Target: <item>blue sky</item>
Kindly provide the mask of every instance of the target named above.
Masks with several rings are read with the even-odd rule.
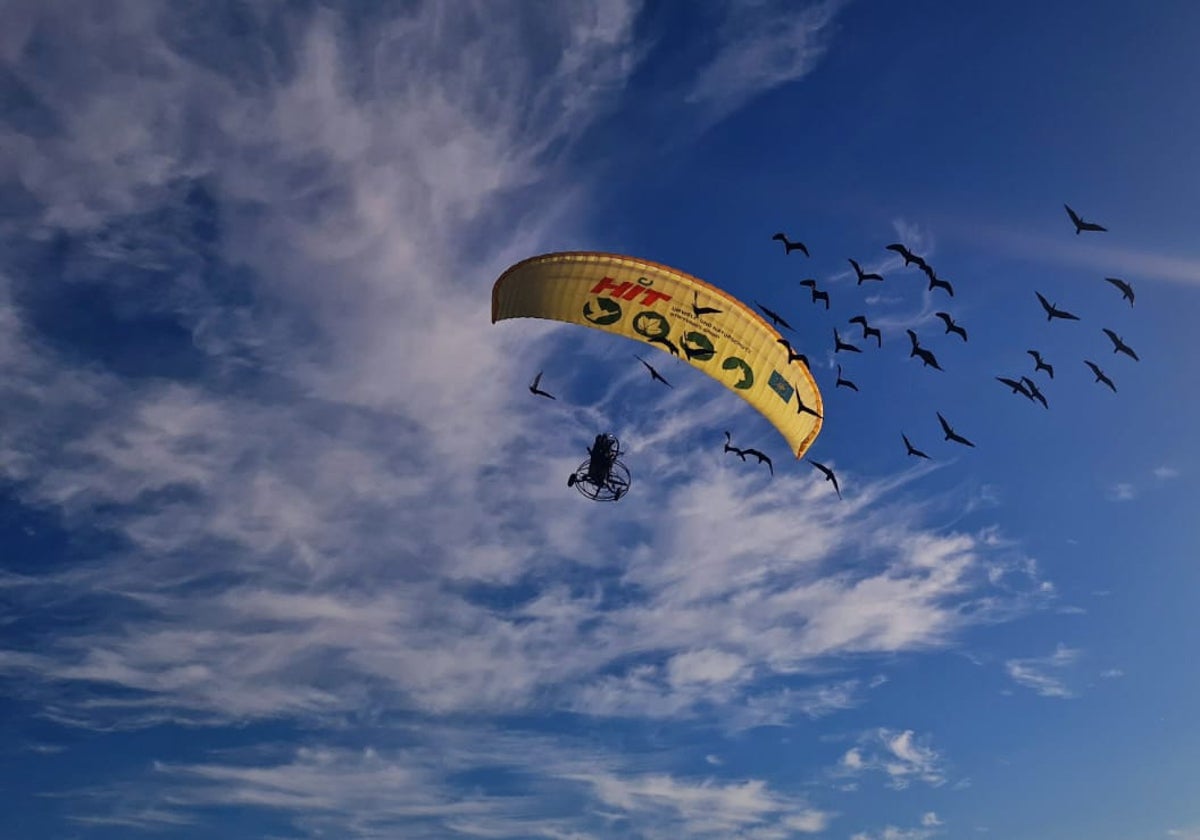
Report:
[[[1200,73],[1200,9],[1189,3],[746,3],[640,4],[632,0],[383,4],[114,2],[102,10],[21,0],[0,10],[0,795],[11,836],[38,838],[835,838],[871,840],[995,837],[1193,840],[1200,838],[1195,593],[1200,591],[1195,327],[1200,314],[1200,255],[1194,237],[1200,182],[1200,116],[1188,95]],[[534,253],[574,249],[618,251],[670,264],[789,317],[825,397],[825,425],[810,454],[838,470],[844,501],[747,405],[687,365],[654,353],[673,390],[651,382],[622,339],[538,321],[489,322],[489,287],[505,266]],[[593,434],[619,434],[635,484],[618,505],[592,505],[564,486]],[[861,313],[883,329],[883,348],[833,357],[831,331]],[[1008,393],[993,377],[1035,375],[1026,349],[1040,348],[1056,375],[1036,374],[1049,410]],[[950,300],[883,247],[898,240],[925,257],[957,290]],[[724,430],[775,458],[775,477],[722,453]],[[941,374],[907,357],[908,328],[939,356]],[[1035,290],[1082,318],[1047,324]],[[1110,229],[1076,236],[1062,204]],[[886,276],[880,285],[856,287],[849,257]],[[938,410],[978,448],[942,442]],[[1115,394],[1094,383],[1082,360],[1096,360],[1118,385]],[[810,260],[769,240],[780,229],[809,245]],[[1103,328],[1122,334],[1142,361],[1114,355]],[[525,387],[539,369],[558,402],[533,399]],[[804,276],[831,292],[829,312],[809,303]],[[941,331],[943,307],[969,331],[969,343]],[[1127,278],[1138,296],[1132,309],[1103,277]],[[833,389],[837,362],[862,390]],[[905,459],[902,431],[933,460]]]

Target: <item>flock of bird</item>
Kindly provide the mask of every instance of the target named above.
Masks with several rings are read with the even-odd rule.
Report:
[[[953,283],[940,277],[928,261],[899,242],[885,246],[903,259],[905,268],[914,264],[927,277],[929,293],[941,289],[952,299],[955,295]],[[1017,377],[995,376],[997,380],[1012,392],[1049,408],[1048,400],[1032,377],[1021,375]],[[910,342],[909,358],[918,358],[923,366],[943,371],[935,353],[923,345],[916,331],[910,328],[905,330]],[[737,456],[744,462],[749,455],[766,465],[773,477],[773,461],[759,449],[735,447],[729,431],[725,431],[724,452]],[[865,315],[858,314],[847,321],[860,328],[863,342],[875,339],[877,349],[883,346],[883,331],[871,325]],[[1049,301],[1039,292],[1034,292],[1048,320],[1079,321],[1079,317]],[[975,443],[957,432],[941,412],[936,413],[944,441],[974,448]],[[945,328],[944,335],[957,335],[964,343],[968,341],[968,332],[949,311],[934,312]],[[806,278],[798,282],[809,290],[812,304],[823,303],[825,311],[830,309],[830,293],[819,288],[816,278]],[[885,282],[878,271],[866,271],[857,260],[850,258],[849,263],[856,277],[856,285]],[[863,353],[862,349],[833,326],[833,353]],[[1084,231],[1101,232],[1107,228],[1083,219],[1069,206],[1063,205],[1078,234]],[[1112,343],[1114,351],[1139,361],[1137,353],[1111,328],[1102,329]],[[1054,379],[1054,368],[1036,348],[1027,351],[1034,363],[1033,375],[1044,373]],[[780,232],[771,238],[783,244],[786,256],[797,250],[809,258],[808,246]],[[779,313],[756,301],[755,305],[774,326],[794,332],[795,328]],[[788,352],[788,363],[799,363],[812,370],[807,355],[796,350],[785,337],[777,340]],[[842,495],[836,474],[827,465],[809,458],[808,462],[829,481],[840,499]],[[1131,284],[1121,278],[1103,278],[1121,292],[1123,299],[1134,305],[1135,295]],[[1096,382],[1116,391],[1116,385],[1094,361],[1085,358],[1084,363],[1094,374]],[[928,460],[931,456],[913,444],[906,432],[901,430],[906,456]],[[845,377],[841,363],[835,363],[837,374],[834,387],[859,392],[858,384]],[[674,387],[655,367],[639,355],[635,355],[652,379],[668,387]],[[531,394],[551,399],[557,398],[540,387],[543,372],[539,372],[529,386]],[[718,309],[700,306],[697,295],[691,305],[696,316],[719,313]],[[797,391],[797,412],[822,417],[814,408],[805,404]],[[666,338],[657,341],[678,358],[680,349]],[[686,344],[683,350],[691,357]]]
[[[1032,376],[1043,373],[1053,380],[1054,368],[1037,349],[1026,350],[1034,364],[1032,375],[996,376],[996,380],[1016,394],[1049,408],[1049,401]],[[929,292],[943,291],[950,299],[955,297],[955,289],[951,282],[942,278],[928,261],[900,242],[885,246],[904,260],[904,267],[915,265],[927,278]],[[934,352],[923,344],[917,332],[911,328],[906,330],[910,344],[909,357],[919,359],[923,367],[944,370]],[[1048,320],[1079,321],[1079,317],[1051,302],[1039,292],[1034,293]],[[864,343],[874,339],[877,348],[882,348],[883,331],[871,325],[864,314],[849,318],[848,323],[860,327]],[[933,314],[944,325],[944,335],[955,335],[964,343],[968,341],[968,332],[949,311],[938,311]],[[936,415],[945,441],[973,448],[976,444],[956,430],[939,410]],[[798,282],[809,289],[811,301],[829,311],[831,304],[829,291],[820,288],[816,278],[807,278]],[[849,339],[835,326],[833,330],[833,355],[863,353],[862,348]],[[854,273],[857,287],[867,283],[884,283],[884,277],[877,271],[867,271],[857,260],[850,258],[848,262]],[[1139,361],[1137,353],[1113,329],[1103,328],[1103,332],[1112,343],[1114,352]],[[1063,205],[1077,233],[1106,231],[1103,226],[1083,219],[1071,207]],[[777,328],[795,332],[793,326],[779,313],[756,301],[757,308]],[[771,238],[783,244],[786,256],[796,250],[810,257],[809,248],[802,242],[790,239],[785,233],[777,233]],[[1095,382],[1116,391],[1116,384],[1092,359],[1083,359],[1084,363],[1095,375]],[[1123,299],[1133,306],[1135,295],[1131,284],[1121,278],[1103,278],[1121,293]],[[859,386],[846,376],[840,363],[835,362],[836,376],[834,387],[859,392]],[[828,466],[810,458],[809,463],[824,475],[841,499],[841,493],[836,475]],[[931,455],[914,445],[903,429],[900,434],[905,447],[905,455],[929,460]],[[778,341],[788,351],[789,362],[799,362],[811,369],[808,357],[796,350],[785,337]],[[732,446],[727,431],[725,451],[739,455],[748,451],[760,456],[756,450],[742,450]],[[797,394],[798,412],[817,413],[802,402]]]

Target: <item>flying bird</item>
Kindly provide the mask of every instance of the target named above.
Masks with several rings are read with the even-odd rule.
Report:
[[[854,269],[857,276],[857,284],[861,285],[864,280],[870,280],[883,281],[884,279],[880,274],[872,272],[870,273],[864,272],[858,262],[853,259],[848,259]]]
[[[795,361],[800,361],[804,364],[806,368],[811,368],[810,364],[806,355],[801,353],[796,352],[787,340],[783,338],[778,338],[777,343],[785,347],[788,353],[788,363]]]
[[[854,345],[841,341],[839,332],[834,327],[835,343],[835,353],[839,352],[843,350],[850,352],[861,353],[861,349]]]
[[[694,301],[692,305],[693,312],[696,317],[700,317],[704,315],[713,314],[720,314],[723,310],[711,307],[703,307],[698,304],[698,292],[694,290],[693,294],[694,298]]]
[[[731,452],[740,456],[745,461],[744,451],[731,445],[731,435],[729,431],[725,431],[724,433],[726,440],[724,447],[724,452],[728,453]]]
[[[839,499],[842,498],[836,476],[832,470],[823,464],[811,459],[807,459],[814,467],[824,474],[825,480],[832,483]]]
[[[1022,382],[1008,378],[997,376],[996,379],[1007,386],[1012,389],[1012,393],[1016,394],[1019,393],[1032,401],[1033,395]]]
[[[665,336],[656,336],[647,338],[647,343],[660,344],[664,346],[668,352],[677,357],[679,356],[679,348],[670,339]]]
[[[532,394],[542,396],[551,399],[556,399],[556,397],[548,392],[540,389],[540,382],[544,372],[539,372],[529,386],[529,390]]]
[[[1134,305],[1134,293],[1132,287],[1128,282],[1118,278],[1114,278],[1106,277],[1105,280],[1120,290],[1124,299],[1128,300],[1131,307]]]
[[[923,258],[914,254],[902,244],[898,243],[894,243],[886,246],[886,249],[894,252],[900,255],[904,260],[905,267],[914,263],[922,267],[926,264]]]
[[[1078,316],[1064,310],[1059,309],[1038,292],[1034,291],[1043,308],[1047,313],[1049,321],[1057,317],[1066,320],[1080,320]]]
[[[1132,358],[1136,361],[1140,361],[1139,357],[1128,345],[1124,343],[1120,336],[1110,329],[1104,327],[1103,332],[1107,335],[1114,345],[1114,353],[1120,352],[1125,354]]]
[[[1107,231],[1107,229],[1095,223],[1085,221],[1068,205],[1064,204],[1065,209],[1076,229],[1075,231],[1077,235],[1083,231],[1095,231],[1102,232]]]
[[[794,328],[784,319],[776,313],[756,301],[756,305],[767,317],[771,319],[772,323],[777,326],[782,326],[790,330],[794,331]]]
[[[937,416],[945,434],[945,440],[956,442],[974,448],[975,444],[955,432],[950,425],[938,411]]]
[[[815,303],[819,300],[823,300],[827,311],[830,307],[830,300],[828,292],[817,289],[816,279],[808,278],[798,282],[802,285],[810,287],[812,302]]]
[[[945,334],[956,333],[960,335],[964,342],[968,340],[966,330],[954,322],[953,318],[949,313],[943,312],[938,312],[934,315],[942,320],[946,327]]]
[[[938,363],[934,354],[930,351],[921,347],[917,335],[912,329],[905,330],[909,336],[912,347],[909,358],[918,357],[922,360],[924,366],[931,366],[938,370],[943,370]]]
[[[846,387],[857,392],[860,390],[855,383],[842,377],[842,370],[840,365],[837,365],[837,379],[834,387]]]
[[[635,356],[645,367],[649,372],[653,380],[659,381],[668,387],[673,387],[652,365],[639,356]]]
[[[913,456],[925,459],[930,459],[929,455],[913,446],[910,441],[904,433],[901,434],[906,447],[906,455]]]
[[[1096,377],[1095,382],[1102,383],[1106,385],[1115,392],[1117,391],[1115,385],[1094,362],[1085,359],[1085,364],[1092,370]]]
[[[1041,403],[1044,408],[1048,409],[1048,403],[1044,395],[1032,380],[1022,375],[1021,380],[1029,391],[1033,398]]]
[[[928,291],[932,292],[937,288],[942,288],[946,290],[952,298],[954,295],[953,285],[948,281],[943,280],[938,277],[932,267],[926,264],[921,267],[929,279]]]
[[[806,405],[801,398],[799,389],[795,388],[796,397],[798,404],[797,414],[802,414],[807,413],[819,419],[823,419],[823,416],[814,409]]]
[[[1035,350],[1027,350],[1027,353],[1032,356],[1035,362],[1035,372],[1039,370],[1043,370],[1047,372],[1050,378],[1054,378],[1053,366],[1044,361],[1039,351]]]
[[[785,255],[790,253],[794,250],[800,250],[806,257],[810,256],[809,251],[803,243],[798,241],[791,241],[784,233],[780,232],[775,234],[772,239],[783,243],[785,247]]]
[[[882,340],[882,334],[880,330],[876,328],[870,327],[864,315],[859,315],[849,319],[849,323],[856,323],[861,325],[863,332],[864,341],[873,335],[877,338],[877,346],[881,348]]]
[[[773,464],[769,456],[759,450],[752,448],[742,449],[741,451],[744,461],[744,456],[753,456],[757,458],[759,463],[766,463],[772,476],[773,476]]]

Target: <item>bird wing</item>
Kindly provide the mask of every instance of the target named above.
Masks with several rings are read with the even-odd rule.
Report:
[[[1035,291],[1035,294],[1043,307],[1048,313],[1052,313],[1054,310],[1053,304],[1052,306],[1047,299],[1038,292]]]
[[[944,431],[948,435],[953,435],[953,430],[943,416],[938,411],[937,415],[940,423]]]
[[[537,389],[539,386],[543,373],[544,372],[539,372],[535,377],[530,387],[532,389]]]
[[[849,258],[849,261],[855,270],[857,274],[862,275],[862,270],[860,266],[853,258]]]
[[[1081,226],[1082,221],[1072,208],[1069,207],[1069,205],[1064,204],[1065,209],[1072,221],[1076,226]]]

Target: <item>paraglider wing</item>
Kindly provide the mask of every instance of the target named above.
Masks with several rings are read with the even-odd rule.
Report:
[[[798,458],[803,456],[820,430],[823,401],[808,366],[792,361],[779,341],[781,335],[750,307],[721,290],[683,272],[648,260],[599,252],[559,252],[529,258],[507,269],[494,284],[492,295],[492,321],[529,317],[573,323],[641,341],[663,352],[675,345],[683,350],[681,357],[745,399],[781,432]],[[797,391],[802,405],[814,407],[816,415],[795,410]],[[720,312],[696,315],[696,308],[713,307]]]

